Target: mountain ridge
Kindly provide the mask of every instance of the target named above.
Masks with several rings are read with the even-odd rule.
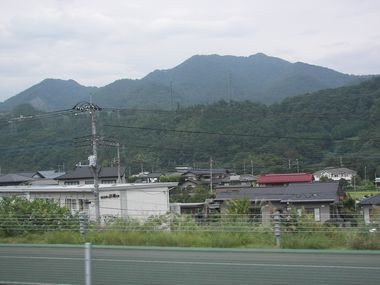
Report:
[[[207,104],[222,100],[231,100],[242,101],[246,100],[268,104],[279,102],[285,98],[326,89],[356,84],[370,78],[370,74],[362,76],[341,73],[328,68],[301,62],[292,63],[283,59],[266,55],[262,53],[257,53],[249,56],[217,55],[194,55],[171,69],[155,70],[140,79],[120,79],[101,87],[89,87],[81,85],[74,80],[46,79],[35,85],[10,98],[0,105],[0,110],[9,110],[20,104],[29,104],[38,109],[45,111],[52,111],[72,107],[78,101],[87,100],[92,93],[94,101],[105,107],[137,107],[171,109],[177,106],[186,106],[200,104]]]

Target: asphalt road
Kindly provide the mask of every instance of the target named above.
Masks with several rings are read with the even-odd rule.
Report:
[[[136,247],[92,247],[92,276],[93,284],[222,284],[372,284],[380,284],[380,251],[367,252],[363,251],[341,251],[257,250],[187,249]],[[0,245],[0,284],[84,284],[84,247],[66,246]]]

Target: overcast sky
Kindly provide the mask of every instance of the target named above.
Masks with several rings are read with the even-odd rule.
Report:
[[[86,86],[102,86],[122,78],[139,78],[156,69],[172,68],[195,54],[212,54],[246,56],[260,52],[294,62],[299,61],[328,67],[344,73],[357,74],[380,74],[380,0],[274,0],[270,1],[236,0],[102,0],[0,0],[0,102],[47,78],[73,79]]]

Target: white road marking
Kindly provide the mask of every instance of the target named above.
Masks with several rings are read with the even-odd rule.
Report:
[[[0,284],[4,284],[8,285],[12,284],[19,285],[69,285],[71,284],[54,283],[39,283],[25,282],[21,282],[5,281],[1,281],[0,279]]]
[[[339,265],[315,265],[293,264],[276,264],[254,263],[242,263],[220,262],[207,262],[185,261],[177,261],[155,260],[147,260],[125,259],[111,259],[97,258],[93,258],[92,261],[113,262],[119,262],[142,263],[169,264],[176,264],[199,265],[205,265],[228,266],[236,266],[269,267],[275,267],[298,268],[318,268],[341,269],[348,269],[371,270],[380,270],[380,267],[349,266]],[[60,257],[46,257],[42,256],[38,257],[26,256],[0,256],[0,258],[19,259],[29,259],[52,260],[85,260],[82,258]]]

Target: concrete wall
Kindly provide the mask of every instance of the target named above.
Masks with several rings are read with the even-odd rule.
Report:
[[[102,216],[113,217],[127,217],[139,219],[145,219],[153,215],[161,215],[169,212],[169,187],[175,186],[177,183],[153,183],[149,184],[129,184],[107,185],[101,185],[99,194],[100,200],[100,211]],[[26,186],[0,187],[0,197],[17,195],[25,197],[30,200],[37,199],[48,199],[58,203],[61,207],[69,206],[72,212],[83,211],[87,212],[91,219],[95,219],[95,205],[92,185],[85,185],[83,186]]]
[[[170,211],[169,198],[169,192],[167,188],[160,187],[162,188],[150,189],[140,189],[126,192],[127,196],[124,202],[127,206],[127,212],[128,216],[139,219],[144,219],[150,216],[155,215],[161,215],[166,213]]]

